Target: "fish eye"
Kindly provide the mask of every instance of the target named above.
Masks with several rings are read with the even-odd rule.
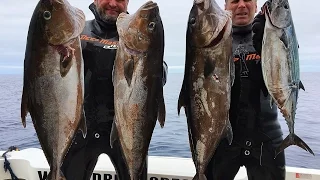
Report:
[[[289,9],[289,5],[287,4],[285,4],[284,7],[285,9]]]
[[[156,22],[151,22],[148,24],[148,28],[150,31],[154,30],[156,24],[154,23]]]
[[[51,18],[51,12],[47,11],[44,11],[43,16],[45,20],[50,20]]]
[[[190,20],[190,24],[194,25],[196,23],[196,19],[195,18],[191,18]]]

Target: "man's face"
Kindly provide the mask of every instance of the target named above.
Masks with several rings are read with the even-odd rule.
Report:
[[[253,22],[254,16],[257,11],[257,0],[226,0],[225,9],[227,10],[231,10],[232,12],[232,19],[233,25],[240,26],[244,26],[249,24]]]
[[[98,12],[102,20],[108,22],[115,22],[120,13],[125,12],[127,11],[128,1],[130,0],[94,0],[94,4],[96,5],[97,9]]]

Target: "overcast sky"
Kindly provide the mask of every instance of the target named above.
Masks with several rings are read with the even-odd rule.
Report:
[[[34,8],[38,1],[34,0],[1,0],[0,13],[0,29],[1,33],[0,48],[0,73],[12,71],[13,72],[20,71],[23,65],[27,34],[29,24]],[[317,54],[320,52],[320,33],[319,29],[320,25],[320,12],[318,8],[320,4],[318,0],[308,0],[306,4],[299,0],[291,0],[290,4],[297,35],[300,46],[299,52],[301,65],[303,70],[312,70],[320,71],[319,62],[320,64],[320,55]],[[185,42],[185,37],[186,25],[188,17],[193,0],[157,0],[160,9],[160,13],[164,24],[165,32],[165,59],[170,66],[184,66]],[[88,20],[94,18],[87,6],[94,0],[68,0],[71,4],[83,10]],[[144,0],[130,0],[128,12],[133,13],[146,1]],[[224,0],[217,0],[219,5],[224,9]],[[258,8],[260,8],[264,1],[258,0]]]

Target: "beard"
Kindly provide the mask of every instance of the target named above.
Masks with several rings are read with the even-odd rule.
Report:
[[[96,7],[96,8],[99,15],[102,21],[106,22],[107,23],[115,23],[117,19],[117,18],[116,16],[112,16],[107,14],[106,13],[105,9],[99,6]]]

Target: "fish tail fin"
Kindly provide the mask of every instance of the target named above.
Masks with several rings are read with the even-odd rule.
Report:
[[[275,153],[275,157],[286,148],[291,145],[296,145],[305,150],[313,155],[315,155],[314,153],[308,145],[299,137],[296,134],[292,133],[290,134],[284,139],[280,145],[276,150]]]
[[[206,176],[204,175],[206,174],[200,173],[196,173],[196,174],[193,178],[193,180],[207,180]]]

